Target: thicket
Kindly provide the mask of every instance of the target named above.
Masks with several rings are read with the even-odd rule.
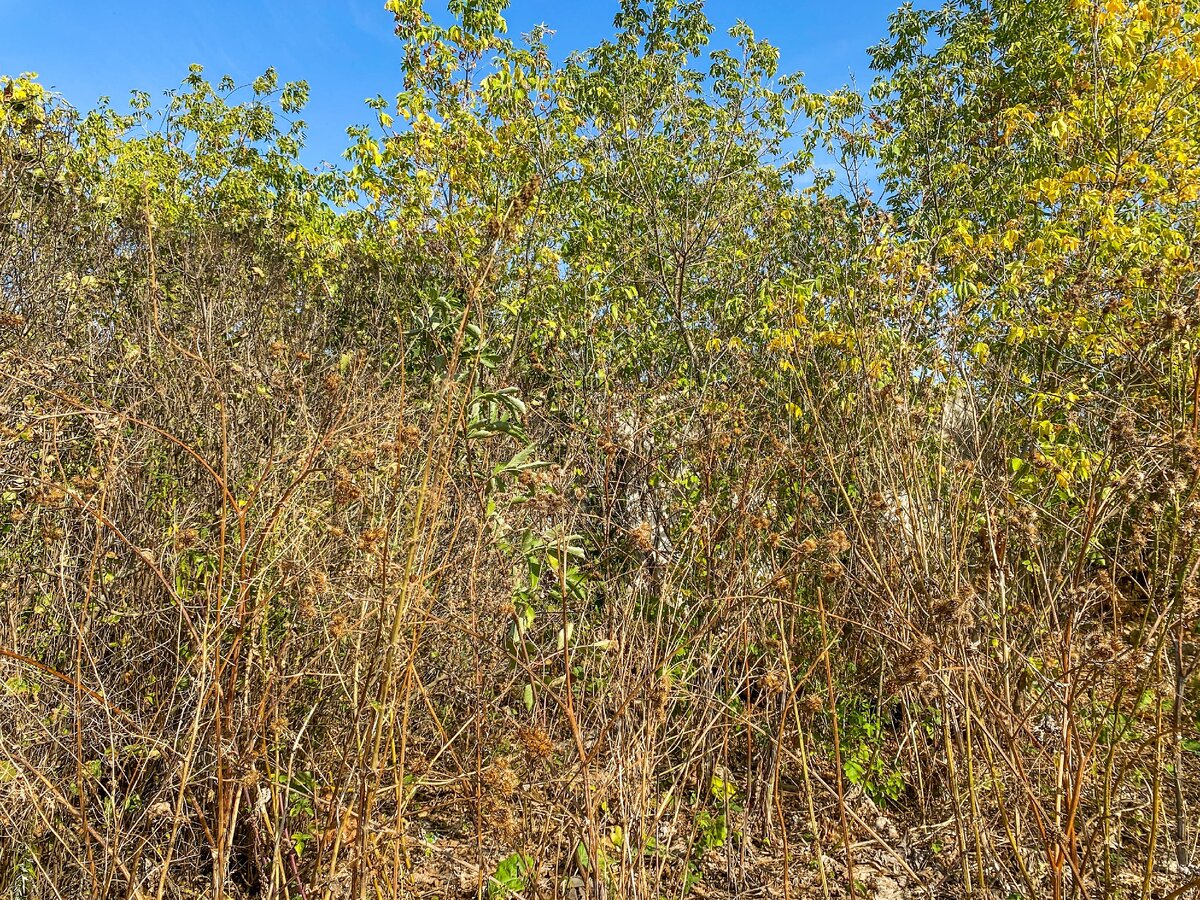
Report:
[[[1200,53],[1196,4],[1140,0],[955,0],[935,13],[901,8],[872,57],[879,76],[869,94],[816,95],[777,71],[778,52],[739,23],[717,47],[699,3],[623,0],[611,40],[554,64],[544,30],[508,39],[499,0],[456,0],[443,27],[414,0],[388,0],[405,58],[403,93],[371,102],[376,121],[354,130],[342,169],[313,171],[300,164],[304,84],[208,82],[198,66],[167,100],[78,112],[27,75],[0,81],[0,894],[20,898],[520,896],[1185,897],[1197,865],[1200,455]]]

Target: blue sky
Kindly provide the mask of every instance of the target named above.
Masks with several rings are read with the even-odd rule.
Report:
[[[304,116],[309,126],[306,162],[338,161],[348,125],[371,120],[362,100],[377,93],[391,98],[399,85],[399,43],[392,33],[392,19],[380,0],[197,0],[190,2],[111,0],[104,2],[0,0],[0,75],[33,71],[77,107],[87,108],[105,94],[121,105],[133,88],[156,93],[179,84],[191,63],[201,63],[213,80],[227,73],[244,84],[273,64],[283,80],[308,80],[312,98]],[[853,74],[864,89],[871,81],[866,49],[886,35],[887,16],[901,0],[843,0],[839,3],[767,0],[711,0],[705,5],[709,18],[722,33],[740,17],[782,49],[782,71],[803,71],[811,90],[832,90],[849,82]],[[541,22],[556,30],[550,47],[557,58],[609,36],[618,0],[561,3],[550,0],[514,0],[505,16],[514,36]],[[445,9],[437,0],[428,0],[429,10]]]

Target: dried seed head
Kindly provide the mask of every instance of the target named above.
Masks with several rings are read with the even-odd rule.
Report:
[[[482,786],[490,790],[493,797],[507,798],[512,796],[516,791],[520,783],[519,779],[506,759],[500,758],[490,767],[484,770],[480,779]]]
[[[408,771],[414,775],[419,776],[423,775],[429,772],[431,767],[429,761],[424,754],[417,752],[409,752],[406,757],[405,766]]]
[[[415,424],[402,424],[397,426],[395,443],[395,447],[398,452],[406,450],[415,446],[419,443],[421,435],[420,430]]]
[[[329,630],[332,636],[338,641],[350,633],[350,622],[344,614],[338,613],[331,618],[329,624]]]
[[[835,560],[830,560],[823,565],[821,571],[821,576],[824,581],[832,583],[841,579],[845,576],[845,570],[841,563]]]
[[[387,533],[386,528],[380,527],[367,529],[360,533],[358,541],[358,548],[365,553],[373,553],[377,551],[379,547],[386,537]]]
[[[354,502],[363,496],[363,491],[355,482],[353,476],[345,466],[339,466],[334,473],[333,499],[336,505],[343,506]]]
[[[648,522],[643,521],[630,531],[630,535],[638,549],[646,553],[653,552],[654,548],[653,537],[653,532],[651,526]]]
[[[1114,442],[1123,444],[1132,443],[1136,438],[1136,421],[1131,411],[1124,410],[1114,418],[1110,432],[1111,437]]]
[[[821,713],[825,707],[825,699],[816,693],[805,696],[798,705],[798,710],[803,717],[810,719]]]
[[[783,692],[785,685],[785,681],[781,673],[777,670],[770,670],[762,678],[761,686],[765,693],[772,695],[777,695]]]
[[[834,530],[826,537],[825,544],[829,553],[833,555],[840,555],[850,549],[851,545],[845,531],[839,528]]]
[[[377,451],[374,447],[366,446],[359,446],[349,450],[348,455],[355,468],[360,470],[372,466],[375,462]]]
[[[329,584],[328,577],[325,572],[318,570],[311,574],[307,590],[315,596],[324,593],[328,590]]]
[[[297,603],[296,609],[296,613],[299,618],[303,620],[311,620],[315,618],[317,614],[317,607],[313,596],[307,593],[302,594]]]
[[[197,529],[193,527],[188,527],[178,532],[175,537],[173,543],[175,550],[182,551],[190,548],[196,545],[199,540],[199,533]]]
[[[523,727],[518,730],[518,737],[526,753],[530,760],[539,762],[547,760],[554,752],[554,742],[544,728],[539,725],[529,727]]]

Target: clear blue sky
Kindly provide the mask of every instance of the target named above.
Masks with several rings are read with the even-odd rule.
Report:
[[[157,93],[180,84],[190,63],[200,63],[214,80],[227,73],[243,84],[273,64],[283,80],[308,80],[312,100],[303,115],[309,126],[306,162],[339,161],[347,125],[371,121],[362,100],[377,93],[390,98],[398,90],[399,42],[392,33],[392,19],[381,0],[151,0],[32,0],[0,0],[0,75],[33,71],[77,107],[88,108],[103,94],[122,107],[132,88]],[[866,49],[886,35],[887,16],[902,0],[843,0],[834,3],[793,0],[709,0],[705,12],[721,34],[740,17],[782,50],[781,70],[804,72],[810,89],[831,90],[848,83],[853,74],[863,89],[871,82]],[[553,0],[514,0],[505,16],[514,37],[541,22],[556,30],[550,46],[557,59],[609,36],[618,0],[559,3]],[[426,6],[436,14],[445,4],[430,0]]]

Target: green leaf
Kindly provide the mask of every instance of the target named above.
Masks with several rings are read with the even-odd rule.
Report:
[[[533,870],[533,859],[529,856],[518,852],[510,855],[499,863],[495,872],[488,880],[488,896],[497,900],[524,892],[528,885],[528,879]]]

